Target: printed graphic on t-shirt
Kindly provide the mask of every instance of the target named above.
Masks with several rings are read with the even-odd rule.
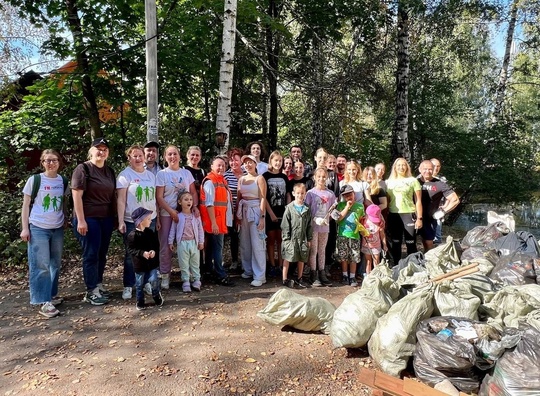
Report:
[[[42,204],[43,210],[44,212],[55,211],[60,211],[62,208],[62,204],[63,196],[58,196],[54,195],[52,198],[49,193],[45,193],[47,194],[43,197]],[[45,191],[50,191],[53,187],[47,185],[43,187]]]

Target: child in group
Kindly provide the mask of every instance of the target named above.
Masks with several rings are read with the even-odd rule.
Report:
[[[168,240],[169,247],[173,252],[175,239],[177,243],[177,254],[181,273],[182,289],[183,293],[189,293],[193,290],[200,291],[201,287],[200,264],[200,252],[204,247],[204,233],[201,218],[196,216],[192,213],[193,203],[194,202],[192,194],[188,192],[182,192],[178,198],[178,223],[173,224],[170,230]],[[190,285],[190,279],[194,280]]]
[[[282,248],[283,266],[282,277],[284,286],[294,288],[295,285],[300,288],[305,288],[310,286],[302,280],[304,264],[308,259],[311,242],[313,235],[311,213],[309,208],[304,202],[306,195],[306,186],[302,182],[294,185],[292,194],[295,200],[286,206],[281,224],[282,236]],[[288,276],[289,266],[290,262],[298,262],[298,279],[294,280],[290,280]]]
[[[162,306],[164,301],[160,291],[158,268],[159,266],[159,254],[155,254],[159,251],[159,241],[157,233],[149,227],[152,221],[152,217],[153,211],[141,207],[139,207],[130,214],[136,228],[127,235],[127,243],[128,251],[132,258],[136,280],[136,310],[145,310],[145,304],[144,285],[150,283],[152,290],[152,295],[156,306]]]
[[[337,221],[338,226],[337,249],[336,256],[341,263],[343,276],[342,283],[347,284],[354,287],[358,286],[355,276],[357,267],[357,263],[361,261],[361,254],[360,229],[364,229],[360,222],[364,216],[364,208],[362,204],[355,201],[355,191],[351,185],[346,184],[341,187],[340,194],[343,200],[339,202],[336,209],[339,213]]]
[[[369,235],[362,237],[362,245],[361,252],[364,253],[366,264],[366,274],[370,273],[374,265],[378,265],[380,261],[380,253],[387,250],[385,227],[384,219],[381,213],[381,209],[378,205],[372,204],[366,208],[366,216],[363,220],[362,223],[364,227],[369,233]]]
[[[332,285],[324,270],[326,258],[325,250],[328,241],[329,231],[329,220],[327,215],[333,207],[336,202],[335,193],[327,188],[326,183],[328,173],[325,168],[316,168],[314,175],[315,187],[307,192],[305,203],[311,208],[313,235],[309,258],[310,270],[310,281],[313,287],[328,286]]]

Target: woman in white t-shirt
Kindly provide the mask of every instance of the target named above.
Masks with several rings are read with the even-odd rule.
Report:
[[[56,317],[59,313],[55,306],[62,303],[64,299],[58,298],[58,282],[63,248],[64,226],[65,221],[63,207],[67,180],[57,173],[62,165],[61,156],[56,150],[48,149],[43,151],[40,160],[45,172],[29,177],[23,189],[23,202],[21,218],[22,227],[21,240],[28,242],[28,250],[30,301],[31,305],[40,305],[39,314],[49,318]]]
[[[199,216],[198,208],[199,202],[193,176],[188,170],[180,168],[180,151],[175,145],[170,145],[165,149],[164,158],[168,166],[162,170],[158,172],[156,179],[156,196],[159,209],[159,221],[160,225],[158,232],[160,243],[160,261],[161,287],[168,290],[171,270],[172,251],[169,249],[168,242],[169,232],[173,221],[178,222],[177,200],[180,193],[187,191],[191,193],[193,197],[193,211],[196,216]]]
[[[355,202],[362,204],[365,208],[371,204],[370,185],[366,182],[362,180],[362,171],[360,165],[355,161],[349,161],[346,166],[345,174],[343,180],[339,182],[340,188],[347,184],[353,187],[355,195]]]
[[[153,173],[145,168],[144,148],[139,145],[133,145],[126,150],[126,154],[129,165],[118,175],[116,184],[117,194],[118,231],[123,235],[125,247],[123,282],[124,287],[122,297],[129,300],[132,296],[132,289],[136,283],[135,274],[132,261],[131,256],[127,250],[127,235],[136,228],[130,214],[139,207],[152,211],[152,222],[149,228],[155,231],[156,227],[157,212],[156,209],[156,178]]]

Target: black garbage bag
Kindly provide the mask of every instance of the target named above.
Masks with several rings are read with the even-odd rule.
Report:
[[[509,229],[503,222],[498,222],[492,224],[488,226],[478,226],[469,231],[464,238],[461,243],[461,247],[465,249],[471,247],[484,247],[490,244],[490,243],[507,234],[511,231]]]
[[[490,243],[487,248],[495,250],[499,256],[503,256],[512,254],[516,252],[524,253],[532,256],[538,258],[540,257],[540,251],[538,243],[535,237],[531,233],[524,231],[520,231],[516,232],[512,232]]]
[[[519,336],[502,334],[493,327],[485,323],[462,318],[441,316],[428,319],[420,322],[417,328],[417,343],[414,355],[413,364],[416,376],[424,382],[433,386],[447,378],[458,390],[469,393],[477,391],[486,371],[493,367],[496,361],[507,347],[511,347],[519,340]]]
[[[522,327],[521,339],[514,350],[506,352],[497,362],[492,374],[485,377],[480,391],[479,396],[536,396],[540,395],[540,331],[532,327]]]
[[[513,285],[536,284],[540,284],[540,259],[533,255],[517,251],[509,255],[501,256],[496,265],[489,276],[493,280],[498,281],[506,285]]]

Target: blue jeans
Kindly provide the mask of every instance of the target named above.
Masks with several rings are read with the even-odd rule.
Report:
[[[205,247],[205,268],[215,273],[218,279],[223,279],[227,277],[227,274],[223,266],[223,250],[224,234],[217,234],[205,233],[206,246]]]
[[[30,239],[28,243],[29,276],[30,296],[30,304],[40,304],[51,301],[58,293],[58,281],[62,255],[64,232],[63,228],[51,229],[44,229],[30,224]]]
[[[106,263],[106,257],[108,250],[114,225],[114,217],[96,218],[85,218],[89,230],[85,236],[80,235],[77,231],[77,220],[75,216],[73,219],[73,227],[74,233],[81,245],[82,249],[83,272],[84,280],[86,285],[87,291],[91,291],[95,289],[99,283],[103,283],[103,275]]]
[[[128,252],[127,247],[127,237],[129,233],[135,230],[135,224],[132,222],[125,222],[126,228],[125,232],[123,235],[123,240],[125,247],[125,252],[123,274],[123,287],[134,287],[136,283],[135,274],[132,260],[131,256]],[[151,223],[149,228],[155,231],[157,216]]]
[[[136,283],[136,296],[137,302],[144,303],[145,298],[144,293],[144,286],[146,283],[150,283],[152,287],[152,293],[153,297],[157,297],[160,292],[160,286],[158,269],[156,268],[147,272],[141,272],[135,273]]]

